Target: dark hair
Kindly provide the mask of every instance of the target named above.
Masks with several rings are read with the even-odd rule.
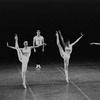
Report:
[[[28,41],[24,41],[23,45],[24,44],[25,46],[26,42],[28,46]]]
[[[66,46],[69,46],[70,41],[71,40],[67,39],[66,44]]]
[[[40,32],[40,30],[37,30],[37,32]]]

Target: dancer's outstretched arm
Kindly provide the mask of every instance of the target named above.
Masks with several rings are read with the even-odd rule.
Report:
[[[95,44],[96,45],[100,45],[100,43],[93,42],[91,43],[90,44],[90,45]]]
[[[10,46],[8,43],[7,41],[7,47],[14,49],[18,49],[19,48],[18,41],[18,37],[16,33],[14,39],[15,37],[15,48],[14,46]],[[20,49],[21,49],[21,48],[20,47]]]
[[[7,47],[14,49],[16,49],[16,47],[10,46],[9,45],[7,41]]]
[[[36,46],[28,46],[32,49],[37,48],[41,46],[46,46],[48,44],[44,43],[42,45]]]
[[[63,46],[66,47],[66,45],[63,38],[60,30],[58,31],[62,42]]]
[[[76,44],[83,36],[82,32],[81,35],[75,42],[71,43],[72,46]]]

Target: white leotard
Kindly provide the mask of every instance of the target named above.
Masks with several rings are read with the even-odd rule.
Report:
[[[43,36],[36,36],[34,37],[35,43],[37,46],[42,45],[43,39],[44,39]]]
[[[70,58],[70,54],[72,53],[72,45],[69,45],[69,47],[67,46],[65,47],[64,58]]]
[[[29,47],[21,49],[23,56],[23,61],[28,61],[31,54],[31,49],[32,48]]]

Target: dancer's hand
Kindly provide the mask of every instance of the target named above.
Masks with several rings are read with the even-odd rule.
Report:
[[[93,45],[95,43],[90,43],[90,45]]]
[[[36,49],[34,47],[34,52],[36,52]]]
[[[83,36],[82,31],[81,34],[80,32],[81,36]]]
[[[18,40],[18,37],[16,33],[15,36],[15,40]]]
[[[42,52],[44,52],[44,49],[42,49]]]
[[[46,44],[48,43],[44,43],[44,46],[48,45]]]
[[[60,29],[59,31],[58,31],[60,35],[61,33]]]
[[[9,46],[7,41],[7,48]]]
[[[58,32],[56,30],[56,36],[58,36]]]
[[[62,31],[58,30],[59,33],[62,39],[63,39],[62,34],[61,36],[61,32]]]

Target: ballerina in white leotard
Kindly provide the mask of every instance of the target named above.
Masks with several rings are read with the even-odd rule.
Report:
[[[72,48],[74,44],[75,45],[82,37],[83,35],[81,32],[81,36],[74,42],[70,44],[70,41],[69,41],[65,43],[62,36],[60,31],[56,31],[57,43],[57,45],[59,49],[61,57],[64,59],[64,67],[66,79],[67,83],[69,83],[68,74],[68,68],[70,56],[72,52]],[[64,47],[64,51],[60,43],[59,36],[60,35],[61,40]]]
[[[31,49],[38,47],[40,46],[28,46],[28,41],[24,41],[24,48],[19,48],[18,41],[18,37],[16,33],[15,35],[15,47],[11,46],[8,45],[8,41],[7,43],[7,47],[17,50],[18,58],[19,60],[22,64],[22,73],[21,71],[23,83],[24,88],[26,88],[26,75],[27,67],[31,53]],[[42,45],[44,45],[43,43]]]

